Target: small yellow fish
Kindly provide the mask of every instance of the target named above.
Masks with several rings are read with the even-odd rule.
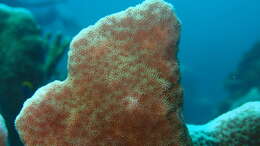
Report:
[[[26,87],[31,90],[33,89],[33,85],[32,82],[28,81],[23,81],[22,84],[22,86]]]

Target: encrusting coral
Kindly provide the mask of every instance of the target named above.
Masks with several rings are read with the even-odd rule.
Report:
[[[23,107],[15,122],[19,135],[26,145],[31,146],[54,146],[70,146],[74,145],[87,146],[135,146],[156,145],[167,146],[190,145],[191,141],[182,118],[182,90],[179,83],[179,72],[178,63],[176,58],[179,36],[180,24],[174,13],[171,5],[161,0],[147,0],[135,7],[131,7],[124,11],[103,18],[94,25],[82,30],[74,39],[71,44],[71,48],[69,52],[68,69],[68,76],[66,80],[62,81],[55,81],[37,90],[33,96],[25,102]]]
[[[60,58],[64,53],[68,43],[61,40],[64,40],[59,36],[55,37],[51,43],[49,40],[45,39],[41,36],[41,31],[34,19],[33,15],[28,10],[21,8],[14,8],[1,4],[0,5],[0,111],[6,121],[6,125],[9,131],[10,145],[18,146],[22,145],[17,134],[13,123],[25,100],[38,88],[47,82],[54,71],[54,68]]]
[[[7,146],[8,144],[8,137],[7,139],[8,135],[8,131],[6,127],[4,117],[3,119],[2,115],[0,115],[0,146]]]
[[[222,146],[259,146],[260,144],[260,102],[249,102],[235,109],[224,114],[204,125],[188,125],[189,132],[193,142],[194,146],[213,146],[211,145]]]

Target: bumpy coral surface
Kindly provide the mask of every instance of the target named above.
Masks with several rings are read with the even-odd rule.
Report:
[[[106,17],[98,21],[94,26],[90,26],[79,33],[74,39],[71,44],[68,66],[69,73],[66,81],[55,81],[39,89],[30,99],[26,101],[22,110],[16,120],[16,126],[21,138],[26,145],[33,146],[77,146],[167,146],[190,145],[190,140],[181,115],[182,105],[182,90],[179,84],[179,71],[176,57],[177,51],[177,44],[179,37],[180,24],[174,13],[171,5],[161,0],[148,0],[135,7],[131,7],[124,11]]]
[[[260,102],[249,102],[231,111],[224,114],[210,122],[204,125],[188,125],[189,132],[192,138],[192,140],[195,146],[210,146],[215,145],[222,146],[256,146],[260,145]]]
[[[6,127],[4,117],[3,119],[2,115],[0,115],[0,146],[7,146],[8,144],[8,138],[7,140],[8,135],[8,131]]]

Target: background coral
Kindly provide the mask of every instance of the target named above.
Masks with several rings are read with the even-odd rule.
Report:
[[[6,120],[7,126],[9,130],[11,145],[17,146],[22,145],[19,140],[14,127],[13,122],[20,110],[23,102],[40,86],[46,82],[54,71],[54,68],[58,60],[63,54],[68,43],[62,41],[61,36],[56,37],[51,45],[48,40],[43,38],[39,28],[35,22],[33,17],[29,11],[19,8],[12,8],[2,4],[0,4],[0,75],[0,110]]]
[[[70,0],[41,0],[37,1],[25,0],[0,0],[0,3],[2,3],[12,7],[20,7],[25,8],[31,11],[42,30],[49,32],[55,32],[58,30],[62,32],[71,37],[75,35],[76,32],[83,27],[82,25],[78,24],[77,20],[75,20],[75,16],[71,16],[65,15],[60,11],[59,7],[62,5],[66,5]],[[78,2],[81,3],[83,2]]]
[[[243,145],[252,146],[256,146],[260,145],[260,102],[249,102],[235,109],[224,114],[204,125],[188,125],[189,132],[193,142],[194,146],[206,146],[217,145],[224,146],[228,145],[237,146]]]
[[[179,72],[178,63],[176,58],[179,35],[180,24],[174,13],[171,5],[161,0],[147,0],[141,4],[128,9],[122,12],[111,15],[101,19],[94,26],[90,26],[79,33],[74,39],[71,44],[68,66],[69,73],[66,81],[55,81],[39,89],[31,98],[26,101],[22,110],[16,120],[16,127],[24,143],[29,146],[39,145],[90,145],[94,146],[104,145],[133,146],[156,145],[191,145],[190,140],[184,123],[182,117],[182,90],[179,83]]]
[[[260,75],[259,77],[260,71],[260,42],[256,42],[253,46],[249,51],[245,53],[237,67],[236,71],[230,74],[230,75],[226,83],[226,89],[232,94],[234,94],[231,96],[235,96],[239,97],[246,94],[247,93],[253,88],[255,87],[260,88]]]
[[[226,97],[220,105],[219,110],[220,113],[226,112],[247,102],[252,101],[260,101],[260,95],[258,94],[260,91],[260,42],[256,42],[253,46],[249,51],[245,53],[238,65],[236,71],[232,72],[227,79],[225,85],[225,87],[228,92],[228,97]]]

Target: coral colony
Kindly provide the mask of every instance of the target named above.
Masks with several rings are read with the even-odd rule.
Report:
[[[141,4],[130,8],[122,12],[111,15],[101,19],[94,25],[82,30],[72,41],[69,53],[68,66],[68,78],[64,81],[55,81],[39,89],[30,99],[26,101],[22,110],[18,116],[15,123],[21,138],[26,145],[60,145],[64,146],[75,145],[102,145],[106,146],[113,145],[128,146],[161,145],[184,145],[191,142],[189,137],[181,115],[182,101],[182,90],[179,84],[179,72],[176,58],[177,46],[179,35],[180,24],[174,13],[171,5],[160,0],[148,0]]]
[[[226,146],[230,145],[233,146],[241,146],[239,145],[248,146],[256,146],[260,144],[260,102],[249,102],[239,107],[226,113],[211,121],[204,125],[188,125],[189,133],[192,138],[193,145],[198,146],[209,146],[213,145]]]
[[[213,145],[260,145],[260,102],[251,102],[243,105],[227,113],[204,125],[186,125],[183,120],[182,111],[183,97],[180,82],[179,66],[177,58],[178,44],[180,33],[180,23],[174,12],[172,5],[161,0],[145,0],[142,4],[129,8],[124,11],[107,16],[99,20],[96,24],[83,29],[71,42],[68,61],[68,77],[63,81],[54,81],[38,89],[33,96],[26,101],[15,121],[15,125],[21,139],[26,146],[170,146]],[[7,131],[4,125],[4,120],[1,120],[0,129],[0,143],[7,146]]]

